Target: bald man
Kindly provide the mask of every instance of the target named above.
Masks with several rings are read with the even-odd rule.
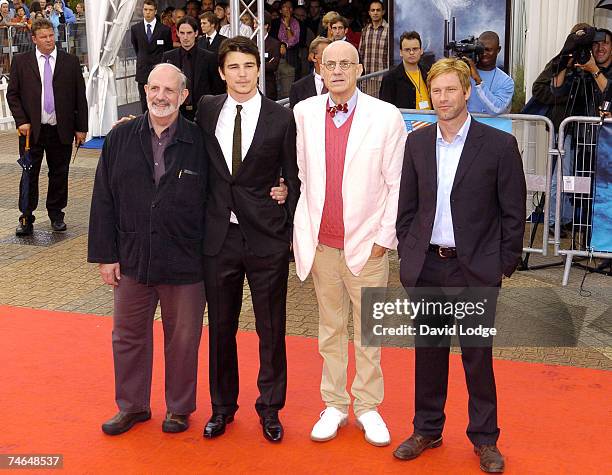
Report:
[[[114,290],[113,333],[112,341],[115,371],[115,399],[120,412],[101,426],[105,434],[116,435],[126,432],[137,423],[151,419],[150,402],[153,344],[153,320],[157,305],[161,303],[164,334],[166,416],[161,428],[164,432],[177,433],[188,429],[188,417],[196,408],[197,359],[205,304],[203,277],[203,243],[208,157],[198,126],[181,116],[178,110],[188,95],[185,75],[174,65],[163,63],[154,67],[145,86],[148,112],[116,127],[107,135],[96,173],[92,201],[89,232],[88,262],[98,263],[101,277]]]
[[[466,57],[462,58],[470,67],[472,93],[468,100],[467,105],[469,112],[497,115],[509,112],[511,107],[514,90],[514,81],[502,70],[496,66],[498,54],[501,50],[499,36],[494,31],[486,31],[480,35],[479,40],[485,51],[479,55],[476,63],[471,59]]]
[[[377,408],[383,400],[384,387],[379,347],[366,347],[361,345],[361,287],[386,287],[389,273],[388,249],[396,249],[397,242],[395,228],[401,171],[406,132],[402,116],[396,107],[360,92],[355,84],[363,71],[356,48],[348,42],[340,41],[329,45],[323,52],[321,73],[328,93],[306,99],[298,103],[294,109],[297,128],[297,157],[302,190],[295,215],[293,244],[298,277],[304,281],[311,272],[319,306],[319,351],[324,360],[321,384],[321,396],[326,407],[311,432],[311,440],[322,442],[334,438],[339,428],[347,423],[351,398],[347,391],[348,335],[347,325],[350,306],[353,314],[356,374],[351,389],[354,399],[353,410],[367,441],[376,446],[384,446],[390,443],[389,431]]]

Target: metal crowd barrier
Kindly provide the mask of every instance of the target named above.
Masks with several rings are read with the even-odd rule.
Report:
[[[562,285],[567,286],[574,256],[589,258],[595,258],[612,259],[612,252],[593,252],[590,247],[590,240],[592,232],[592,212],[597,134],[600,121],[599,117],[573,116],[565,119],[560,125],[558,136],[558,147],[560,155],[560,159],[555,172],[557,184],[555,214],[554,234],[555,238],[555,255],[562,255],[566,256]],[[567,238],[561,238],[562,232],[561,217],[571,215],[571,223],[570,234]],[[570,175],[564,175],[562,163],[566,163],[566,172],[568,159],[572,167],[569,171]],[[572,140],[565,140],[569,136]],[[567,150],[568,143],[571,148]],[[612,121],[607,119],[607,123]]]
[[[544,198],[550,195],[552,171],[552,159],[559,154],[554,142],[554,127],[551,120],[544,116],[520,114],[507,114],[496,116],[475,113],[471,115],[476,118],[501,119],[508,119],[512,121],[512,133],[517,140],[522,159],[526,179],[527,191],[526,211],[525,213],[527,226],[524,241],[523,251],[526,255],[522,268],[526,270],[527,257],[533,253],[547,256],[549,243],[548,228],[549,213],[548,206],[544,206]],[[435,111],[429,110],[399,109],[403,113],[421,115],[435,115]]]

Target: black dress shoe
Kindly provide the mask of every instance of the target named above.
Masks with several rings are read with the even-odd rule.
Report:
[[[183,432],[189,428],[189,415],[180,415],[167,412],[166,417],[162,424],[162,431],[166,433],[178,433]]]
[[[225,433],[226,425],[230,423],[234,420],[234,415],[229,415],[217,413],[213,413],[213,414],[205,426],[203,434],[203,438],[214,438],[221,435]]]
[[[505,468],[504,456],[502,455],[496,445],[482,445],[480,446],[475,446],[474,451],[480,458],[480,468],[483,472],[490,473],[503,473]]]
[[[51,225],[53,232],[65,232],[67,228],[67,227],[63,219],[59,219],[61,220],[52,221]]]
[[[102,425],[102,431],[108,435],[118,435],[128,431],[137,423],[146,421],[151,418],[151,411],[146,411],[134,413],[129,413],[121,411],[111,419]]]
[[[260,417],[260,422],[262,426],[264,436],[268,441],[273,442],[280,442],[282,439],[284,434],[284,430],[282,425],[277,415],[269,415],[271,416]]]
[[[19,223],[16,229],[16,236],[28,236],[33,234],[33,224],[31,220],[26,217],[23,217],[19,219]]]

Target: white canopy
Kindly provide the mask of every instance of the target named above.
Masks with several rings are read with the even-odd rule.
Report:
[[[114,65],[125,34],[129,27],[132,16],[138,0],[86,0],[86,14],[88,57],[90,70],[87,86],[87,98],[89,106],[89,131],[88,138],[94,137],[105,136],[117,119],[117,91],[114,70]]]

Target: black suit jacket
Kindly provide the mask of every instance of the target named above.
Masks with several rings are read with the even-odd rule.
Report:
[[[521,256],[525,222],[526,187],[521,158],[516,140],[513,136],[483,124],[472,118],[455,177],[450,197],[454,235],[459,264],[470,286],[498,286],[503,274],[509,276],[514,272]],[[437,127],[432,125],[409,134],[406,144],[401,180],[397,221],[398,251],[401,259],[399,276],[404,287],[414,287],[421,272],[432,233],[436,209],[437,187],[436,141]]]
[[[198,43],[198,47],[199,47],[215,54],[215,56],[217,55],[221,44],[227,37],[218,33],[217,33],[214,38],[211,44],[206,48],[205,41],[205,35],[199,38]]]
[[[201,99],[197,111],[196,120],[203,132],[204,141],[210,156],[209,187],[206,218],[207,222],[204,244],[204,255],[215,256],[220,252],[228,231],[231,211],[236,214],[249,248],[258,256],[262,257],[287,250],[291,238],[292,222],[299,195],[299,184],[296,157],[296,127],[292,112],[262,96],[261,110],[252,144],[235,179],[231,174],[215,134],[219,114],[227,98],[225,94],[216,96],[206,96]],[[278,185],[281,175],[288,188],[288,196],[285,205],[279,205],[269,195],[271,187]]]
[[[146,84],[149,74],[154,66],[162,62],[163,53],[173,49],[172,37],[170,28],[162,24],[158,17],[152,36],[152,41],[149,43],[146,35],[144,21],[139,22],[131,26],[131,42],[137,56],[136,74],[135,78],[138,83],[142,84]]]
[[[280,52],[281,42],[269,35],[265,40],[265,71],[266,97],[267,97],[273,100],[277,100],[276,79],[276,72],[278,69],[280,61]]]
[[[316,87],[315,83],[314,74],[311,73],[306,76],[295,82],[291,85],[289,98],[290,100],[290,108],[292,108],[298,103],[303,100],[317,95]]]
[[[85,85],[79,61],[76,56],[57,50],[57,55],[53,78],[53,86],[58,133],[60,141],[65,144],[73,143],[75,132],[88,132],[88,109],[85,91]],[[35,50],[17,55],[13,59],[7,93],[7,101],[17,127],[27,123],[31,123],[31,141],[37,144],[40,133],[41,121],[41,104],[42,84]]]
[[[402,62],[387,73],[382,80],[379,95],[380,99],[393,104],[398,108],[411,109],[416,109],[416,90],[414,84],[407,76]],[[424,83],[430,68],[422,64],[418,64]]]
[[[194,55],[194,73],[193,84],[189,85],[191,97],[191,102],[195,107],[202,96],[212,94],[222,94],[225,90],[225,85],[220,78],[218,71],[217,60],[214,54],[208,51],[195,47],[191,49]],[[162,62],[170,63],[181,69],[180,47],[174,49],[163,54]]]

